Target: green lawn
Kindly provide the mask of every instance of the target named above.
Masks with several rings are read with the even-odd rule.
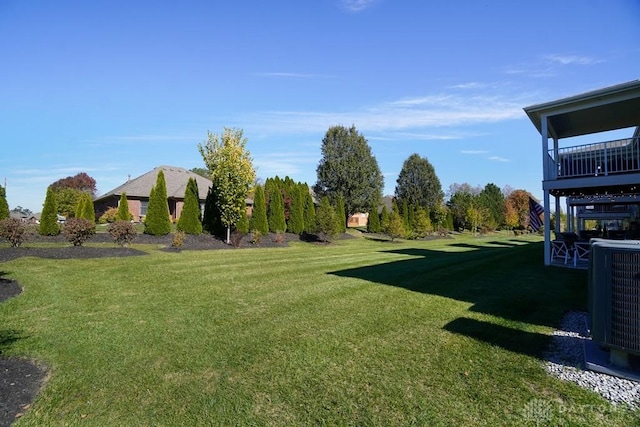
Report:
[[[295,243],[285,248],[166,252],[147,246],[133,246],[150,252],[147,256],[67,261],[27,258],[0,264],[0,275],[20,281],[25,293],[0,305],[0,333],[18,338],[0,341],[1,354],[34,358],[49,367],[51,376],[34,404],[15,426],[90,425],[103,426],[244,425],[425,425],[557,425],[631,425],[638,415],[609,405],[596,394],[547,376],[540,355],[563,312],[586,304],[586,272],[542,266],[542,243],[538,237],[493,236],[477,238],[466,236],[427,242],[382,242],[358,238],[327,245]],[[531,410],[537,403],[552,409],[543,413]]]

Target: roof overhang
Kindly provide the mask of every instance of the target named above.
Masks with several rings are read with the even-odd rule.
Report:
[[[524,110],[538,131],[542,134],[542,123],[543,117],[547,117],[548,129],[547,137],[559,139],[638,126],[640,125],[640,79],[629,82],[545,103],[525,107]]]

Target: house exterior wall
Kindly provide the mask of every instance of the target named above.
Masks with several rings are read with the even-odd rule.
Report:
[[[358,213],[351,215],[348,219],[348,227],[366,227],[368,223],[368,213]]]

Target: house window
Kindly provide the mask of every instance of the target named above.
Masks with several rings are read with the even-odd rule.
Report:
[[[142,200],[140,203],[140,216],[146,216],[147,212],[148,205],[148,201],[146,201]]]

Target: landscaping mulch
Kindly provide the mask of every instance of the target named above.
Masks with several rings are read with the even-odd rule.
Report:
[[[12,342],[20,338],[16,331],[4,330],[0,325],[0,427],[9,426],[27,410],[44,383],[48,374],[46,369],[31,361],[17,358],[6,358],[2,357],[3,350],[12,344]],[[8,280],[0,277],[0,303],[21,293],[22,289],[15,281]]]

